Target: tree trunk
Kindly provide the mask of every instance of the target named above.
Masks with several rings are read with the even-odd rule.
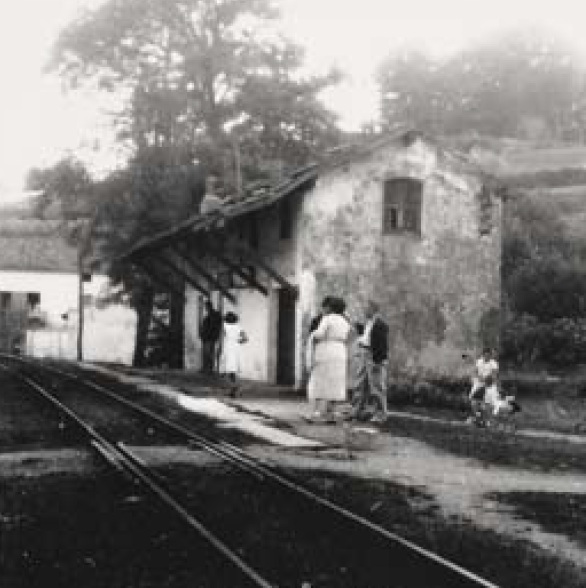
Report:
[[[169,361],[171,367],[177,369],[183,369],[184,365],[184,301],[183,297],[176,294],[170,294],[169,320],[170,338]]]
[[[144,367],[146,362],[146,355],[148,336],[154,301],[154,291],[150,288],[145,288],[141,294],[136,304],[137,322],[133,363],[133,367]]]

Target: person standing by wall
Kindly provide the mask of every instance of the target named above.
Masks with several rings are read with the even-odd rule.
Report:
[[[341,298],[326,297],[322,304],[322,315],[315,329],[311,334],[308,344],[312,349],[310,378],[308,385],[308,400],[314,404],[314,411],[310,420],[315,421],[335,422],[334,407],[334,402],[341,402],[346,399],[347,385],[347,340],[350,330],[350,324],[344,316],[345,303]]]
[[[365,410],[370,399],[374,400],[377,404],[376,412],[370,418],[371,422],[381,423],[386,420],[388,411],[387,406],[386,387],[387,373],[389,328],[385,321],[381,318],[378,303],[369,300],[365,311],[366,319],[362,332],[357,341],[357,347],[359,355],[357,365],[354,384],[353,408],[350,414],[350,418],[359,420],[365,418]]]
[[[213,306],[210,300],[206,300],[205,305],[205,309],[206,313],[200,326],[199,332],[202,343],[202,373],[211,374],[217,371],[217,346],[222,330],[222,315]]]

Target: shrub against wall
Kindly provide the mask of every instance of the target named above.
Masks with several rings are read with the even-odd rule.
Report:
[[[468,378],[451,378],[447,377],[422,380],[414,376],[413,378],[402,377],[391,380],[388,387],[388,400],[392,406],[408,406],[417,405],[429,408],[437,408],[454,409],[464,411],[468,410],[469,404],[467,397],[470,387],[470,382]]]
[[[560,318],[547,322],[540,322],[536,317],[525,314],[518,316],[510,316],[503,326],[502,349],[503,358],[518,365],[525,365],[537,362],[550,364],[556,367],[570,367],[586,362],[586,318]]]
[[[501,358],[510,365],[525,366],[536,363],[553,367],[570,367],[586,361],[586,242],[569,233],[563,221],[559,206],[553,194],[542,193],[537,195],[515,194],[508,203],[505,214],[502,268],[504,295],[504,316],[501,335]]]

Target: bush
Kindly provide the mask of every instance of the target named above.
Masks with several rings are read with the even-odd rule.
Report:
[[[470,385],[468,379],[452,379],[447,377],[420,381],[406,378],[394,380],[388,386],[388,398],[390,403],[397,406],[418,405],[433,408],[445,408],[461,410],[466,410],[469,404],[467,398]]]
[[[556,367],[570,367],[582,362],[586,354],[586,319],[559,318],[549,322],[540,322],[534,317],[530,315],[513,316],[503,325],[502,342],[502,355],[505,360],[520,366],[530,363],[540,362]]]
[[[586,284],[586,272],[582,260],[565,259],[558,255],[550,255],[546,257],[534,259],[521,265],[509,277],[506,285],[511,309],[517,314],[526,314],[538,317],[540,321],[549,322],[562,318],[573,318],[578,319],[584,315]]]

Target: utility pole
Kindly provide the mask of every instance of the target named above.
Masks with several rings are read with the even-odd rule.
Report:
[[[78,248],[78,321],[77,344],[77,361],[83,361],[83,342],[84,320],[84,303],[83,274],[83,241],[80,241]]]
[[[95,212],[91,217],[78,221],[80,225],[78,249],[78,301],[78,321],[77,344],[77,361],[83,361],[83,345],[84,323],[84,288],[83,284],[85,275],[83,262],[86,254],[90,246],[90,238],[95,219]]]

